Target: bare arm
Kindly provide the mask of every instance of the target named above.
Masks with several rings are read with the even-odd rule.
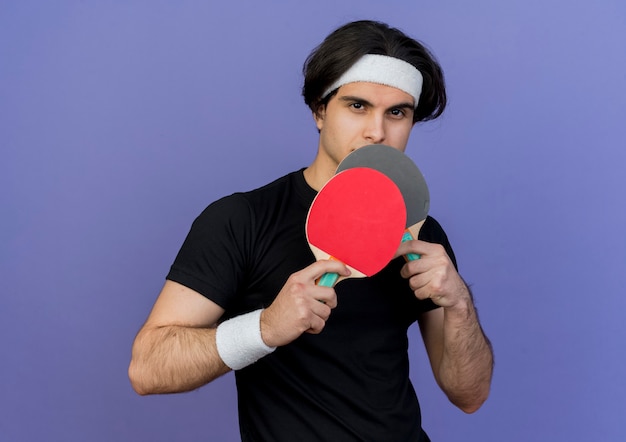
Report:
[[[465,412],[472,413],[479,409],[487,398],[489,394],[493,365],[493,357],[490,344],[480,327],[474,307],[470,305],[465,309],[454,312],[446,308],[440,308],[424,314],[419,322],[422,334],[437,382],[452,402]]]
[[[223,315],[223,309],[197,292],[172,281],[167,280],[147,320],[136,337],[132,349],[132,357],[129,369],[129,376],[133,387],[138,394],[170,393],[187,391],[195,389],[226,373],[229,369],[220,359],[215,346],[215,329],[218,319]]]
[[[453,403],[468,414],[479,409],[489,395],[493,366],[493,355],[491,346],[481,327],[469,289],[455,269],[442,246],[419,241],[412,241],[402,245],[399,251],[402,255],[409,252],[421,254],[421,259],[407,263],[403,268],[402,273],[419,299],[431,298],[435,304],[442,307],[422,315],[419,322],[421,331],[435,377],[439,385]]]
[[[134,341],[129,372],[131,383],[136,392],[143,395],[150,394],[183,392],[196,389],[231,370],[224,363],[218,353],[215,338],[216,325],[225,310],[192,289],[167,280],[147,320]],[[334,289],[315,285],[315,280],[325,273],[339,273],[346,276],[350,272],[344,265],[336,261],[319,261],[291,275],[271,305],[262,312],[260,322],[262,339],[269,346],[275,347],[288,344],[305,332],[318,333],[323,329],[332,309],[337,303]]]

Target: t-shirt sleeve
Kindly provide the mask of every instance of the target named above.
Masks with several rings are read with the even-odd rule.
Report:
[[[181,284],[201,294],[226,309],[236,296],[244,279],[248,261],[253,220],[250,208],[245,198],[240,194],[233,194],[211,204],[196,218],[167,275],[167,279]]]
[[[458,267],[455,255],[446,233],[438,222],[432,217],[428,216],[419,233],[419,239],[425,241],[442,245],[446,251],[456,269],[458,272]]]

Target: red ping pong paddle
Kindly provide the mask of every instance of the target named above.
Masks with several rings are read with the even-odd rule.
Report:
[[[352,273],[351,277],[359,277],[372,276],[386,266],[393,257],[401,241],[406,221],[406,209],[403,197],[397,185],[383,173],[370,168],[357,167],[344,171],[333,176],[318,193],[309,210],[306,223],[306,235],[311,249],[317,259],[336,259],[347,265]],[[317,284],[332,287],[340,278],[338,274],[324,274]]]
[[[430,203],[429,190],[425,180],[420,170],[411,159],[399,150],[389,146],[378,144],[361,147],[344,158],[337,168],[337,173],[357,167],[368,167],[383,173],[395,182],[401,192],[406,206],[406,230],[402,238],[403,242],[417,238],[420,230],[427,216]],[[420,255],[411,253],[405,256],[406,260],[420,259]]]

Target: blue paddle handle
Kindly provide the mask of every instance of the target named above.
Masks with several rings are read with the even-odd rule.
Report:
[[[319,280],[318,279],[317,285],[327,287],[333,287],[337,281],[339,277],[339,273],[327,273],[323,275],[322,275]]]
[[[406,255],[405,256],[405,257],[407,261],[411,261],[416,260],[421,258],[420,254],[410,253]],[[411,234],[408,230],[405,230],[405,231],[402,237],[402,242],[404,242],[409,241],[414,239]]]

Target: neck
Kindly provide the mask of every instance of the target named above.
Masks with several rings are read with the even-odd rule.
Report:
[[[304,177],[308,185],[317,191],[319,191],[336,172],[337,165],[328,161],[323,161],[322,157],[318,155],[311,165],[304,170]]]

